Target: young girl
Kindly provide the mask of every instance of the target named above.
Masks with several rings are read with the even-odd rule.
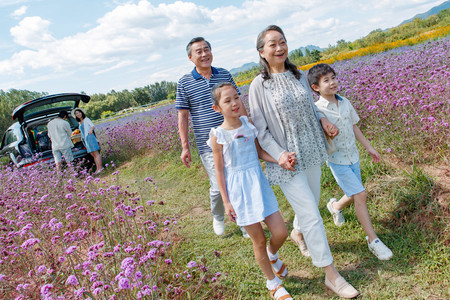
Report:
[[[272,157],[262,150],[256,139],[257,129],[251,124],[246,116],[241,116],[240,109],[243,104],[233,84],[223,82],[216,85],[212,88],[213,109],[223,115],[224,121],[221,126],[211,130],[208,145],[212,148],[217,179],[226,214],[230,220],[245,228],[252,240],[255,258],[260,267],[267,278],[267,286],[273,299],[282,300],[293,299],[281,284],[281,280],[275,274],[282,278],[287,277],[287,270],[284,264],[278,257],[277,251],[282,245],[287,237],[287,230],[278,208],[278,204],[274,194],[261,168],[258,157],[267,161],[276,162]],[[266,238],[260,221],[265,222],[271,233],[269,244],[266,250]]]

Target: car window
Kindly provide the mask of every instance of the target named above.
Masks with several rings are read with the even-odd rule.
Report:
[[[73,109],[74,105],[75,102],[72,100],[68,100],[70,101],[61,101],[53,103],[42,105],[26,110],[26,113],[25,111],[24,116],[25,118],[30,115],[34,113],[50,109],[55,108],[65,108],[69,111]]]
[[[12,143],[17,141],[18,139],[18,137],[14,134],[13,130],[8,130],[5,135],[5,141],[4,139],[5,145],[8,145]]]
[[[5,135],[4,133],[2,141],[0,148],[2,149],[6,144],[6,136],[7,136],[5,131]]]

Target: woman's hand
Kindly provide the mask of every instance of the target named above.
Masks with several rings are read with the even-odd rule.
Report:
[[[337,136],[339,134],[339,130],[336,125],[335,125],[325,118],[322,118],[320,119],[322,127],[324,131],[328,136],[333,137]]]
[[[278,161],[278,164],[284,169],[292,171],[295,171],[294,167],[296,163],[295,154],[294,152],[289,152],[285,151],[280,157]]]
[[[230,221],[235,222],[236,222],[236,213],[230,202],[226,203],[224,203],[225,212],[228,217]]]
[[[93,133],[93,129],[92,128],[89,130],[89,134],[92,135]]]

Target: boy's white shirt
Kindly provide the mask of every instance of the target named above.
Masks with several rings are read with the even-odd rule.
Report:
[[[353,129],[353,125],[357,124],[360,119],[358,115],[350,102],[347,98],[337,95],[336,94],[336,99],[338,99],[338,105],[327,100],[322,97],[315,103],[316,107],[325,115],[327,119],[338,127],[339,133],[333,140],[337,150],[333,153],[329,155],[328,161],[340,165],[350,165],[359,161],[359,153],[356,145],[356,141]]]

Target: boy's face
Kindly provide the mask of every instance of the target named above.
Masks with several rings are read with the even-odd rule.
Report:
[[[333,96],[337,93],[338,87],[338,81],[336,77],[336,75],[331,72],[330,72],[325,75],[321,77],[318,83],[318,85],[313,84],[312,86],[313,90],[319,93],[322,97]]]

